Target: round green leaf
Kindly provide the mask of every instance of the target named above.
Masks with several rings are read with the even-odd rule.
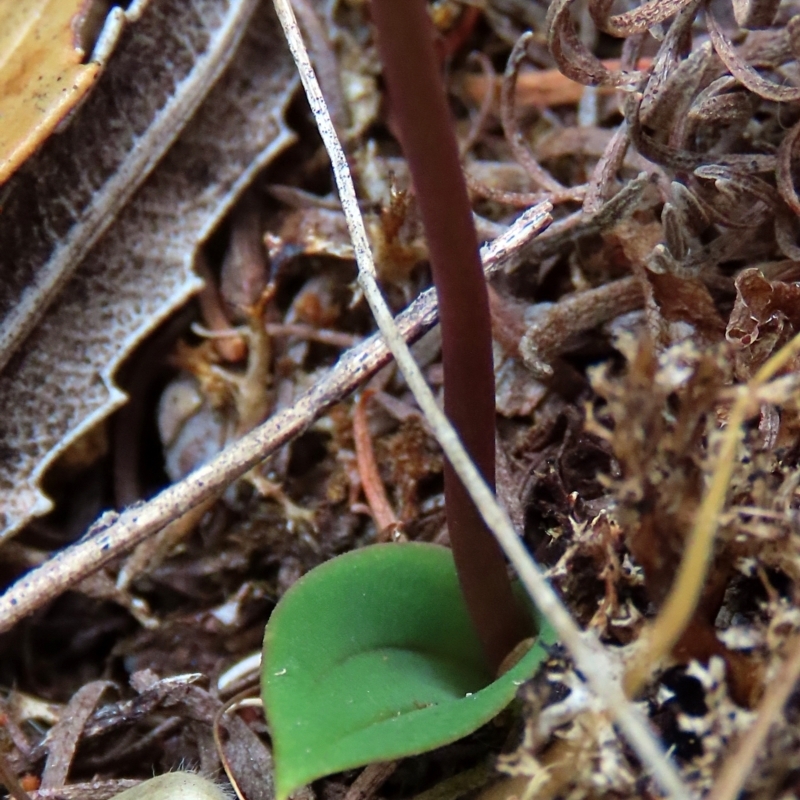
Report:
[[[376,545],[341,556],[311,571],[286,593],[269,620],[265,636],[262,683],[262,694],[273,741],[277,800],[284,800],[291,791],[322,776],[371,763],[422,753],[463,737],[489,721],[513,699],[517,686],[532,675],[546,655],[543,645],[556,641],[550,629],[542,630],[538,641],[512,669],[493,682],[463,600],[450,550],[428,543]]]

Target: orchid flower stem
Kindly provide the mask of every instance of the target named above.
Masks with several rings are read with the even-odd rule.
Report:
[[[460,163],[455,132],[433,44],[433,29],[424,0],[372,0],[371,6],[391,109],[409,167],[428,243],[431,266],[439,300],[445,392],[445,411],[484,478],[493,486],[495,467],[495,392],[489,305],[468,194]],[[495,670],[515,645],[530,634],[512,591],[502,552],[448,461],[445,467],[445,497],[449,534],[462,590],[489,663]]]

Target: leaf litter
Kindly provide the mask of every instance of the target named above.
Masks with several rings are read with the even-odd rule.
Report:
[[[42,0],[37,3],[5,3],[0,8],[0,50],[3,54],[0,75],[0,116],[4,124],[0,138],[0,183],[4,182],[36,149],[80,102],[93,85],[118,35],[120,24],[125,17],[118,12],[108,17],[106,33],[100,32],[96,55],[86,52],[95,33],[103,9],[98,6],[94,10],[80,0]]]
[[[496,237],[518,216],[521,202],[552,199],[554,221],[548,230],[517,248],[492,276],[501,461],[500,495],[517,508],[525,541],[575,616],[646,676],[641,700],[692,793],[735,797],[744,780],[749,797],[790,796],[797,767],[794,698],[775,700],[777,681],[793,683],[798,618],[796,357],[786,347],[797,333],[797,197],[793,162],[799,123],[794,6],[759,3],[708,7],[654,0],[635,8],[605,3],[491,4],[473,20],[458,6],[436,8],[450,86],[481,229]],[[370,353],[371,322],[355,289],[351,245],[305,110],[298,102],[289,114],[301,140],[253,183],[253,193],[206,243],[206,292],[213,293],[147,354],[159,376],[154,388],[130,387],[132,402],[159,414],[164,448],[132,458],[118,442],[83,448],[79,481],[93,489],[68,502],[76,460],[50,476],[58,511],[6,544],[0,554],[6,580],[39,563],[113,503],[107,476],[113,452],[114,482],[130,487],[124,503],[142,500],[165,481],[161,458],[175,481],[235,440],[266,415],[289,420],[298,397],[314,397],[293,438],[276,439],[266,463],[236,468],[244,476],[213,501],[133,568],[117,558],[102,568],[107,581],[69,594],[4,636],[6,699],[3,751],[18,774],[42,774],[49,722],[35,722],[43,700],[63,704],[93,680],[113,680],[124,699],[90,712],[70,776],[108,782],[191,763],[212,774],[218,767],[206,714],[165,714],[160,704],[136,705],[136,671],[153,669],[155,685],[194,671],[213,697],[227,668],[258,647],[266,614],[280,595],[314,564],[387,534],[383,518],[360,493],[377,478],[357,453],[354,423],[383,457],[373,458],[386,497],[409,539],[445,541],[438,452],[403,379],[389,366],[370,378],[371,402],[347,399],[365,372],[334,395],[314,395],[315,382],[347,367],[338,358],[350,345]],[[371,34],[362,4],[305,4],[301,22],[326,91],[334,95],[374,249],[385,256],[384,289],[395,312],[426,287],[428,280],[413,200],[378,90]],[[521,695],[526,731],[498,763],[516,782],[494,786],[501,796],[636,796],[657,791],[561,650]],[[720,452],[731,452],[708,568],[696,606],[664,656],[650,664],[652,622],[667,601],[685,550],[720,470]],[[462,744],[400,765],[377,792],[387,797],[410,797],[500,751],[503,737],[484,731]],[[441,381],[436,341],[422,339],[415,353],[434,389]],[[356,778],[349,774],[315,784],[319,797],[340,797]],[[236,248],[257,223],[267,250]],[[257,716],[244,709],[229,715],[263,736]],[[219,215],[180,249],[189,259]],[[768,381],[755,380],[781,352],[789,356]],[[469,49],[480,49],[499,78],[468,59]],[[119,252],[132,251],[122,212]],[[99,731],[97,720],[117,708],[117,723]],[[734,753],[750,752],[733,780]],[[541,74],[546,95],[529,94]],[[140,430],[156,436],[154,422],[139,421]],[[25,659],[11,653],[25,640]]]

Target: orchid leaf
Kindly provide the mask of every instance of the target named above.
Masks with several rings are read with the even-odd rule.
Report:
[[[460,591],[451,551],[428,543],[377,545],[343,555],[314,569],[287,592],[271,616],[265,633],[262,693],[273,742],[277,800],[284,800],[293,790],[323,776],[362,765],[422,753],[464,737],[492,719],[512,700],[519,685],[533,674],[546,655],[545,645],[556,641],[550,629],[542,629],[537,641],[515,666],[495,681],[489,672]]]

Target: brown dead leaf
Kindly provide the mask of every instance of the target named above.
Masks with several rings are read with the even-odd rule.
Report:
[[[248,711],[245,707],[241,716],[231,711],[222,715],[220,720],[223,731],[221,745],[227,764],[244,795],[251,800],[272,800],[274,796],[272,755],[269,750],[243,718]],[[165,706],[184,719],[196,722],[195,735],[211,740],[211,727],[222,712],[223,704],[219,699],[192,681],[193,676],[178,676],[161,680],[151,671],[138,673],[134,688],[143,693],[161,687],[166,701]],[[171,692],[166,688],[168,683],[173,683],[177,691]]]
[[[113,382],[116,368],[141,340],[202,285],[192,269],[195,251],[256,173],[292,139],[282,121],[284,107],[293,90],[294,78],[288,56],[279,43],[271,10],[264,9],[254,19],[234,61],[180,139],[75,274],[26,343],[0,377],[0,396],[8,412],[0,425],[0,447],[5,456],[0,470],[0,500],[4,513],[0,528],[9,536],[33,516],[46,512],[51,504],[38,487],[46,468],[82,433],[124,403],[125,397]],[[0,238],[14,225],[6,224]]]
[[[768,280],[757,268],[743,270],[735,280],[737,295],[726,330],[726,338],[737,346],[736,365],[741,377],[749,378],[784,341],[797,331],[800,324],[800,289],[796,283]]]
[[[83,98],[94,83],[127,16],[118,8],[109,16],[107,26],[100,38],[101,46],[93,59],[87,62],[80,35],[81,24],[89,14],[92,3],[85,0],[3,0],[0,4],[0,131],[0,185],[43,143],[65,117]]]
[[[107,681],[92,681],[81,687],[73,696],[63,710],[58,722],[48,733],[48,756],[41,782],[41,789],[58,788],[64,784],[85,724],[91,715],[105,689],[114,685]]]
[[[696,277],[665,272],[663,273],[647,270],[645,275],[653,290],[653,298],[664,320],[671,323],[680,322],[689,323],[693,326],[704,343],[712,344],[720,340],[725,327],[707,287]]]

